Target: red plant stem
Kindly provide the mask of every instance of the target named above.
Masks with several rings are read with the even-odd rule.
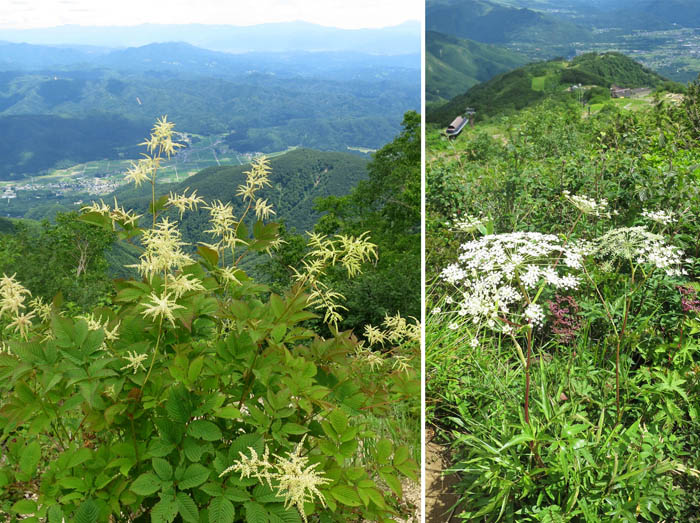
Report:
[[[527,346],[526,367],[525,371],[526,377],[525,398],[524,407],[524,414],[525,420],[528,425],[530,424],[529,413],[529,404],[530,382],[531,349],[532,345],[532,326],[528,329],[527,342]]]

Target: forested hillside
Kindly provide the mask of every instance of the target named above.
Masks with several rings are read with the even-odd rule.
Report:
[[[260,195],[274,206],[277,219],[300,231],[312,230],[321,214],[313,209],[316,198],[333,195],[341,196],[351,192],[359,182],[367,177],[367,159],[353,154],[333,152],[323,152],[306,149],[296,149],[270,160],[271,173],[270,180],[271,186],[261,189]],[[158,189],[157,197],[172,192],[181,193],[188,188],[207,200],[236,201],[235,194],[250,165],[240,166],[225,166],[208,168],[178,184],[162,184]],[[189,242],[208,242],[204,231],[207,227],[208,215],[205,211],[191,212],[183,220],[182,229]],[[137,209],[142,214],[147,208],[150,197],[137,189],[127,186],[113,194],[125,207]],[[234,215],[242,213],[243,208],[234,208]]]
[[[594,96],[610,97],[609,88],[614,84],[621,87],[655,88],[666,82],[664,78],[620,53],[587,53],[569,61],[555,60],[531,64],[498,76],[485,83],[477,85],[465,93],[455,97],[449,102],[430,111],[426,117],[428,121],[446,125],[456,116],[462,113],[467,106],[477,110],[477,119],[517,111],[552,96],[576,99],[583,96],[587,100]],[[579,84],[586,89],[578,91]],[[574,85],[578,88],[573,91],[569,90]]]
[[[446,35],[429,30],[426,34],[426,102],[433,102],[441,100],[448,100],[464,92],[478,83],[486,81],[497,75],[521,66],[529,61],[523,56],[504,48]]]

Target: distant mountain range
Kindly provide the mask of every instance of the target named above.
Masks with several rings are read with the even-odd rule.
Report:
[[[441,33],[486,43],[502,44],[512,42],[540,42],[550,44],[567,43],[573,41],[587,41],[593,37],[590,30],[568,21],[532,9],[511,7],[493,1],[483,0],[428,0],[426,7],[426,29]]]
[[[136,47],[154,43],[179,41],[212,50],[235,53],[254,52],[329,51],[350,51],[374,54],[420,54],[420,22],[409,22],[389,28],[348,30],[326,27],[304,22],[290,22],[243,26],[190,24],[184,25],[147,24],[121,27],[88,27],[69,25],[50,28],[32,29],[0,29],[0,40],[45,45],[92,46],[113,48]]]
[[[553,29],[553,39],[550,43],[561,43],[561,29],[572,25],[561,26],[553,21],[573,23],[578,27],[566,41],[585,41],[582,36],[594,40],[596,35],[586,32],[593,28],[615,28],[619,30],[660,30],[678,27],[700,27],[700,3],[696,0],[428,0],[427,25],[429,29],[441,30],[434,24],[442,24],[442,32],[487,42],[493,41],[480,38],[484,30],[476,30],[470,25],[477,20],[488,23],[499,22],[504,26],[492,38],[502,41],[534,41],[535,36],[523,39],[519,25],[528,19],[537,33],[547,25]],[[444,20],[449,20],[449,12],[459,17],[447,24],[452,30],[446,31]],[[465,24],[462,33],[456,32],[457,24]],[[468,16],[472,20],[466,20],[462,15]]]
[[[313,77],[342,80],[387,76],[399,69],[420,71],[420,53],[395,55],[370,54],[353,51],[326,51],[322,52],[290,51],[282,53],[258,52],[235,54],[213,51],[182,42],[155,43],[118,50],[92,47],[61,47],[20,43],[0,42],[0,71],[39,71],[51,69],[112,69],[120,71],[139,72],[153,71],[227,78],[258,73],[286,76]]]
[[[556,60],[530,64],[515,70],[499,75],[485,83],[477,85],[443,105],[427,113],[427,121],[446,125],[454,118],[464,112],[467,107],[475,108],[478,118],[482,118],[515,111],[541,101],[550,96],[566,95],[566,89],[574,85],[597,86],[606,90],[613,84],[628,88],[643,87],[654,88],[664,83],[666,79],[631,59],[619,53],[588,53],[575,58],[570,61]]]
[[[486,81],[499,74],[521,66],[528,62],[527,58],[520,54],[498,46],[480,43],[470,40],[462,39],[432,31],[426,31],[426,101],[431,102],[450,99],[464,92],[476,84]]]
[[[139,143],[157,117],[167,114],[180,130],[205,135],[230,133],[227,143],[237,152],[274,152],[297,146],[329,150],[347,150],[348,146],[375,149],[389,142],[398,131],[404,112],[420,108],[420,55],[371,55],[354,52],[307,52],[231,54],[207,50],[183,43],[163,43],[119,50],[61,48],[26,44],[0,43],[0,148],[0,180],[18,180],[56,166],[93,160],[137,157],[134,146]]]

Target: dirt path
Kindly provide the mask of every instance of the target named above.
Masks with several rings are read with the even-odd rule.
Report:
[[[445,476],[442,472],[450,466],[449,450],[433,441],[434,433],[429,427],[426,431],[426,447],[425,451],[426,461],[425,479],[426,483],[425,492],[425,503],[426,523],[456,523],[460,521],[457,517],[460,509],[452,510],[453,506],[458,502],[459,498],[453,491],[453,487],[458,480],[456,475]]]

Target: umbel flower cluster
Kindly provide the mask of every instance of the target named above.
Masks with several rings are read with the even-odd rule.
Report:
[[[687,274],[682,265],[684,261],[684,251],[666,242],[663,236],[651,232],[640,226],[636,227],[618,228],[611,230],[595,241],[595,253],[597,257],[613,261],[620,260],[627,261],[635,265],[649,265],[662,270],[669,276],[681,276]]]
[[[578,244],[566,244],[556,236],[533,232],[516,232],[505,234],[491,235],[462,244],[458,262],[450,265],[441,272],[441,279],[454,286],[459,297],[453,301],[457,304],[457,315],[476,324],[485,324],[488,328],[509,333],[516,327],[526,324],[537,326],[542,324],[544,317],[542,307],[536,302],[545,286],[566,290],[576,288],[580,280],[572,273],[572,269],[580,269],[585,248]]]
[[[295,505],[304,520],[308,521],[304,509],[304,503],[312,503],[316,497],[325,508],[325,498],[317,488],[332,481],[315,470],[318,463],[309,465],[308,457],[301,455],[305,438],[305,435],[293,451],[284,456],[273,455],[275,461],[270,461],[269,448],[265,446],[263,456],[259,456],[254,448],[248,447],[249,456],[240,451],[240,457],[233,465],[222,472],[219,477],[223,476],[231,472],[238,472],[242,478],[254,477],[262,483],[266,483],[272,488],[277,488],[277,496],[283,496],[285,500],[285,508]]]

